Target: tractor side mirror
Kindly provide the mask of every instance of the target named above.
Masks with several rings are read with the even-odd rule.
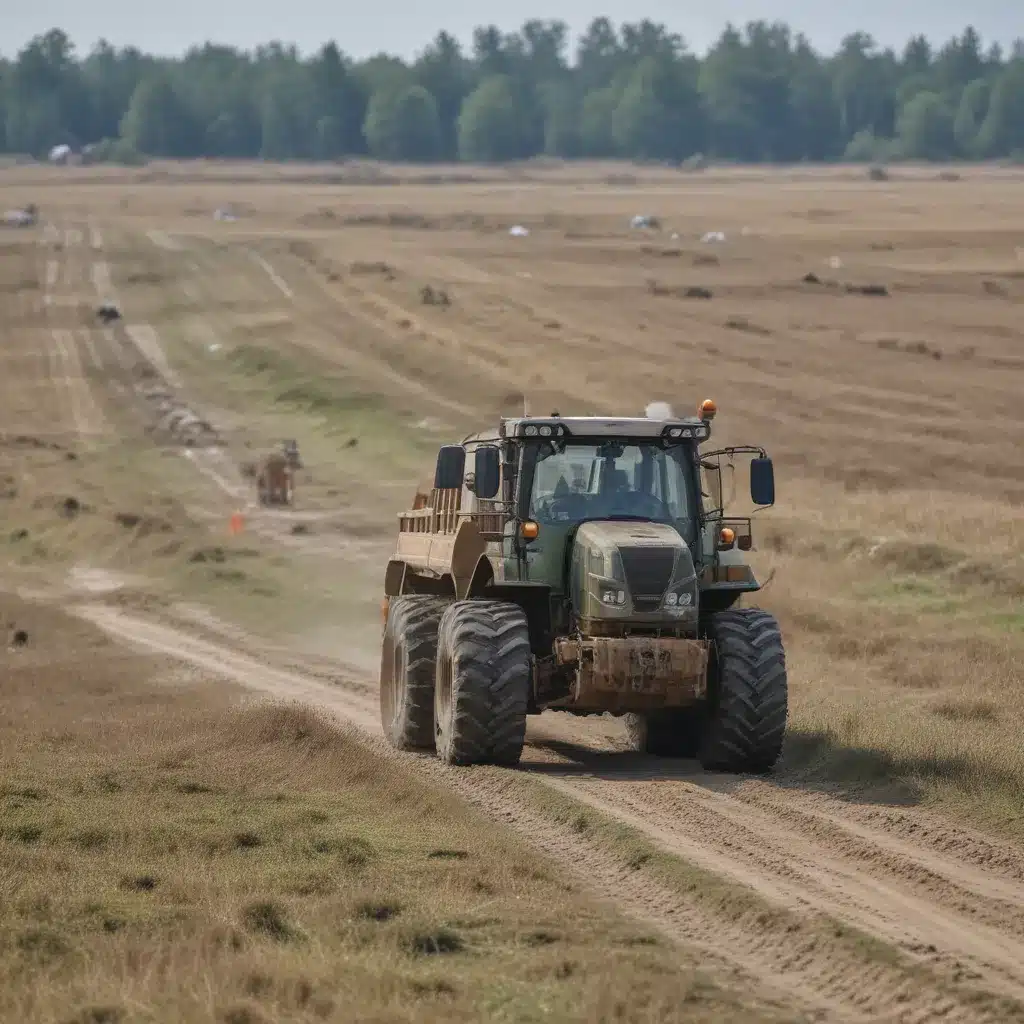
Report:
[[[463,485],[466,451],[462,445],[445,445],[440,448],[435,469],[434,488],[440,490],[461,489]]]
[[[750,464],[750,493],[752,502],[758,506],[769,506],[775,503],[775,491],[773,465],[771,458],[767,457],[754,458]]]
[[[492,499],[498,494],[500,487],[500,449],[492,444],[478,447],[475,454],[475,481],[473,490],[476,496],[483,499]]]

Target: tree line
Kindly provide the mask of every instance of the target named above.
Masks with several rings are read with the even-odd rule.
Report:
[[[278,41],[250,51],[206,43],[173,60],[101,42],[83,58],[58,28],[32,39],[13,59],[0,61],[0,152],[45,156],[55,145],[93,146],[97,158],[131,162],[149,157],[333,160],[364,155],[382,160],[503,162],[545,155],[557,158],[616,158],[680,163],[704,158],[749,162],[933,160],[1024,158],[1024,43],[985,46],[972,27],[935,49],[923,36],[911,38],[900,51],[879,48],[867,33],[850,34],[832,55],[823,55],[784,23],[759,21],[727,29],[702,58],[691,52],[682,37],[649,20],[619,26],[597,17],[570,51],[568,27],[560,21],[530,20],[510,34],[491,26],[477,28],[467,49],[444,31],[410,62],[386,54],[352,61],[332,42],[308,58]]]

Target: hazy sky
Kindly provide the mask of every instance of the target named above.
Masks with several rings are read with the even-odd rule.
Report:
[[[859,0],[855,3],[833,3],[828,0],[716,0],[712,3],[681,0],[605,0],[600,7],[584,0],[527,0],[517,5],[495,0],[435,0],[430,4],[413,0],[380,0],[376,3],[329,0],[174,0],[158,3],[130,0],[0,0],[3,9],[0,48],[10,56],[34,35],[56,26],[65,29],[82,52],[103,36],[116,45],[134,44],[149,52],[176,55],[192,44],[209,40],[248,47],[274,39],[295,43],[305,53],[333,38],[350,56],[363,57],[382,50],[410,57],[443,27],[462,40],[468,40],[475,25],[492,22],[509,31],[531,17],[564,19],[576,33],[598,14],[619,22],[649,17],[682,34],[696,51],[703,52],[729,20],[781,19],[808,35],[819,48],[831,51],[845,33],[866,29],[882,44],[899,46],[917,32],[941,42],[972,23],[986,43],[997,41],[1007,45],[1024,31],[1017,0],[975,0],[967,5],[947,0]]]

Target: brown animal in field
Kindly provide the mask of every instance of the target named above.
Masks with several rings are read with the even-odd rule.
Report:
[[[294,470],[302,469],[303,465],[299,451],[297,441],[292,439],[288,439],[281,442],[281,449],[287,460],[290,467]]]
[[[257,482],[258,500],[261,505],[292,505],[294,490],[294,472],[286,455],[280,452],[275,452],[264,457],[258,465]]]

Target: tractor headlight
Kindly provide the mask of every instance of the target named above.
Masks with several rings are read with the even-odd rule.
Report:
[[[680,589],[676,587],[666,592],[662,603],[665,610],[672,614],[685,615],[691,611],[694,603],[694,595],[690,589]]]
[[[620,554],[613,546],[607,546],[598,544],[588,549],[585,558],[585,573],[583,577],[585,589],[591,601],[598,603],[608,613],[616,616],[627,612],[630,607],[630,595]]]
[[[591,562],[592,569],[588,574],[590,593],[604,606],[611,609],[624,610],[628,602],[628,591],[620,561],[615,554],[606,552],[596,566],[602,571],[593,572],[594,561]]]
[[[662,600],[662,607],[669,614],[684,616],[694,613],[697,600],[696,589],[697,583],[696,576],[686,579],[677,579],[672,582]]]

